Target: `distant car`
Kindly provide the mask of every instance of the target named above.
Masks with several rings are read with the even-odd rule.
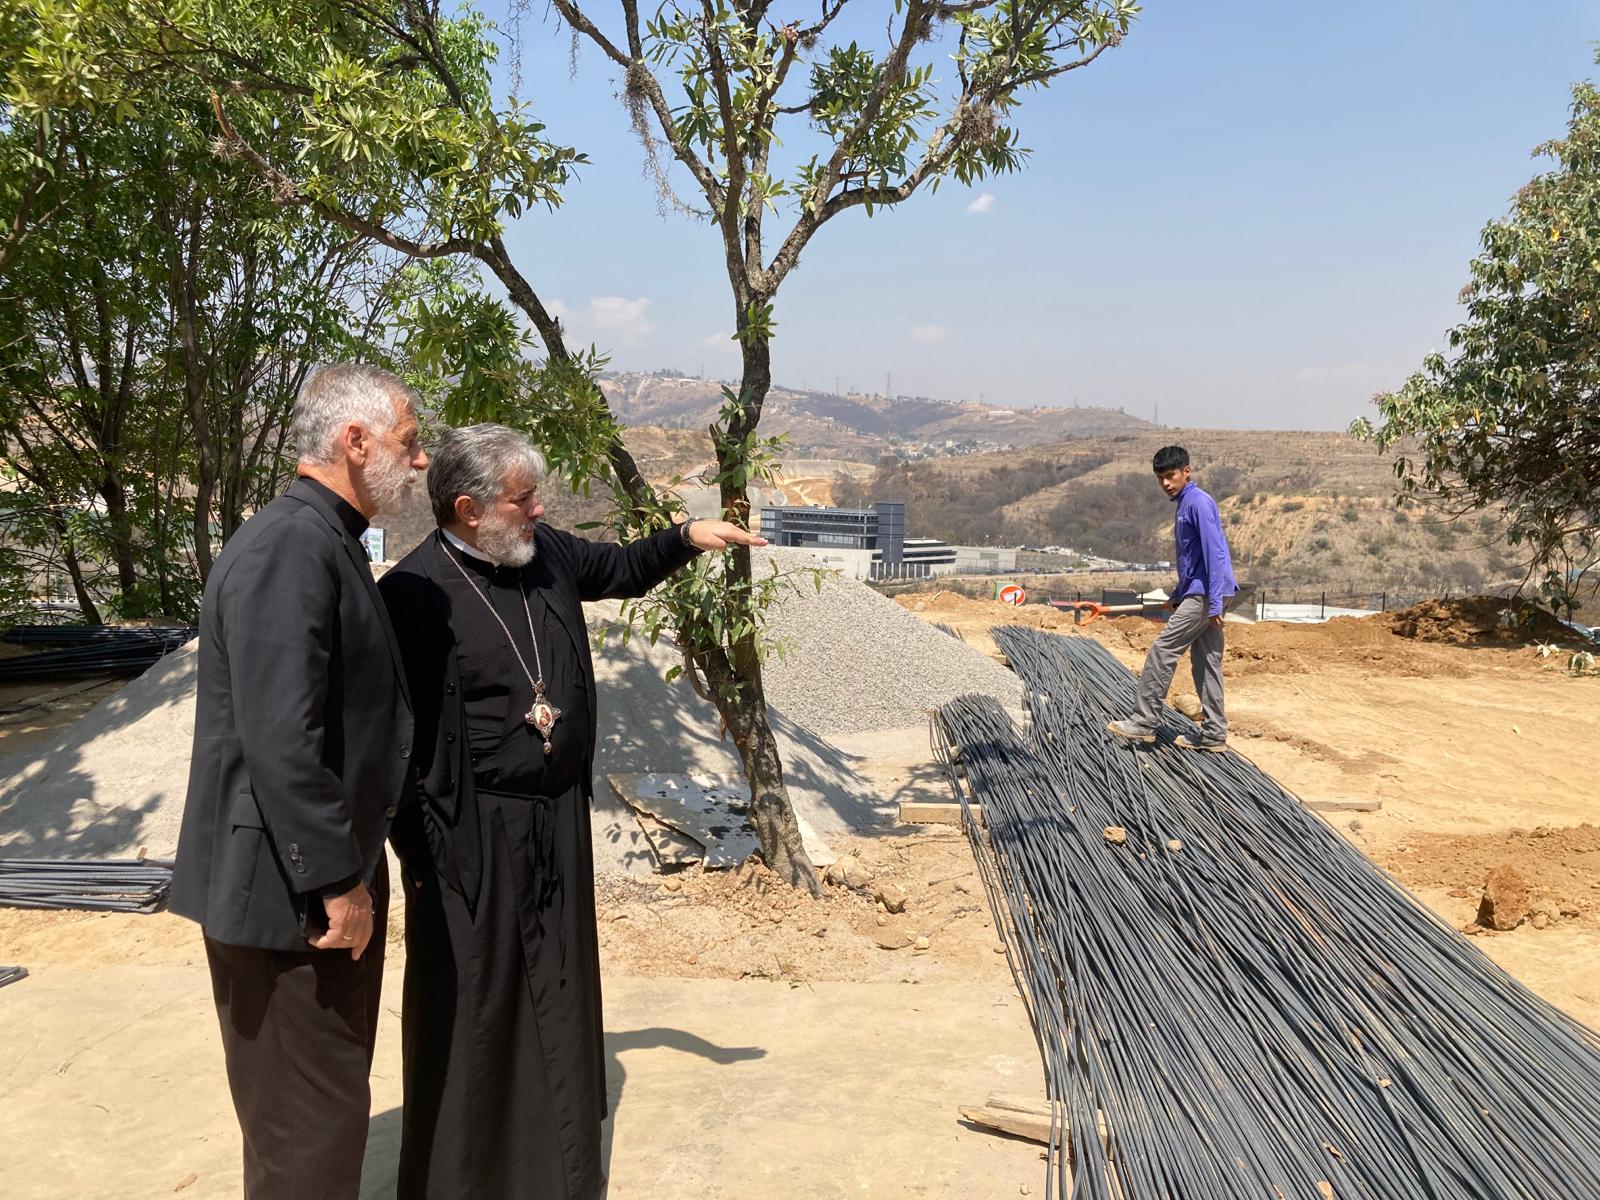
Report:
[[[1564,624],[1589,640],[1600,643],[1600,629],[1572,621],[1563,621]]]

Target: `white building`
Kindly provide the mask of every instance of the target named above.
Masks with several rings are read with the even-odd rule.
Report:
[[[1018,568],[1018,550],[1014,548],[1003,548],[972,546],[956,546],[953,572],[958,574],[975,573],[1015,573]]]

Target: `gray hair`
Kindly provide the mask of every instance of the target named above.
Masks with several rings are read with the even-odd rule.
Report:
[[[547,470],[544,457],[525,434],[511,428],[493,423],[446,429],[431,452],[427,484],[430,499],[437,524],[444,526],[456,521],[455,502],[460,495],[466,495],[485,507],[493,501],[511,476],[520,473],[537,480]]]
[[[396,399],[415,405],[415,393],[396,375],[384,369],[360,363],[334,363],[317,368],[302,385],[291,415],[290,436],[301,461],[317,464],[333,462],[333,447],[340,430],[350,423],[360,424],[375,436],[387,433],[396,425]]]

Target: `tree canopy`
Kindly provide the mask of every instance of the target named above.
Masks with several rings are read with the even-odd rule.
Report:
[[[1554,161],[1554,168],[1536,176],[1518,192],[1507,215],[1486,225],[1462,295],[1467,318],[1447,334],[1448,352],[1433,353],[1399,390],[1376,397],[1379,421],[1358,420],[1353,431],[1387,449],[1396,446],[1400,495],[1425,498],[1453,512],[1504,508],[1511,544],[1523,547],[1533,570],[1546,569],[1549,588],[1558,599],[1594,555],[1600,532],[1600,201],[1600,92],[1590,82],[1575,86],[1567,136],[1539,147],[1537,153]]]

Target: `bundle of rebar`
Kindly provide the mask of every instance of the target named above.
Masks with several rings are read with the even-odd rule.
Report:
[[[1597,1200],[1600,1196],[1600,1037],[1514,981],[1244,757],[1179,750],[1169,740],[1196,727],[1169,708],[1159,743],[1148,747],[1113,738],[1105,722],[1133,712],[1136,681],[1095,641],[1007,626],[994,639],[1028,687],[1028,728],[1021,730],[992,698],[965,696],[942,708],[934,727],[1039,1045],[1055,1113],[1047,1194],[1099,1200],[1345,1200]]]
[[[115,860],[15,859],[0,859],[0,906],[144,913],[156,912],[165,906],[171,886],[171,862],[145,859]]]
[[[4,636],[5,641],[15,644],[50,647],[42,652],[0,660],[0,682],[17,682],[34,679],[97,676],[125,677],[140,674],[165,655],[195,637],[198,631],[191,627],[118,627],[75,625],[66,626],[29,625],[12,627]]]

